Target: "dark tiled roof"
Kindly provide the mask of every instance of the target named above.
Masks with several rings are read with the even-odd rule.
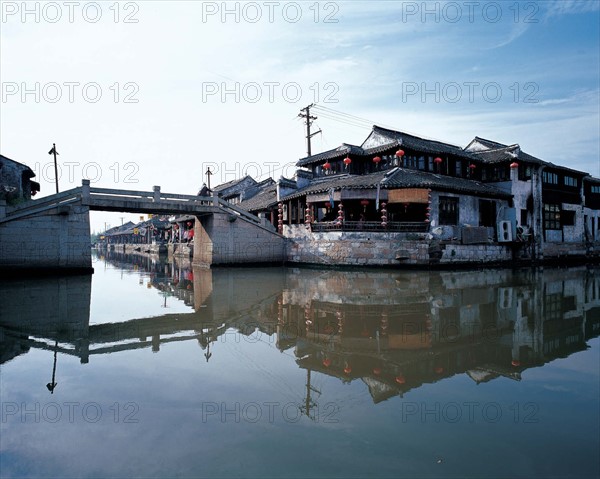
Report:
[[[373,126],[373,132],[390,139],[390,143],[395,140],[404,147],[418,151],[436,154],[447,154],[462,157],[472,158],[469,152],[458,146],[434,140],[425,139],[405,133],[376,126]]]
[[[490,149],[475,151],[470,151],[471,155],[479,160],[489,164],[500,163],[504,161],[521,161],[538,165],[544,165],[551,168],[565,171],[585,177],[587,173],[551,163],[538,158],[523,152],[518,144],[510,145],[504,145],[500,143],[478,137],[477,137],[465,148],[468,148],[473,142],[477,142]]]
[[[487,163],[501,162],[503,161],[510,160],[514,161],[516,159],[540,165],[545,164],[549,164],[539,159],[526,153],[521,150],[519,144],[507,145],[482,138],[476,136],[464,149],[468,151],[475,157]],[[471,145],[476,142],[487,148],[486,150],[470,150]]]
[[[117,234],[128,229],[133,227],[134,223],[130,221],[127,222],[122,225],[113,227],[107,230],[103,233],[100,233],[106,236]]]
[[[499,147],[491,149],[471,152],[472,155],[486,164],[492,164],[504,162],[509,160],[512,161],[519,159],[520,149],[518,145],[512,145],[505,147]]]
[[[364,154],[364,150],[360,147],[344,143],[342,145],[334,149],[323,152],[307,157],[301,159],[297,162],[296,166],[303,166],[328,159],[332,159],[340,157],[344,157],[350,155],[360,156]]]
[[[492,185],[473,180],[448,176],[427,172],[402,168],[397,168],[398,171],[391,175],[384,182],[386,188],[429,188],[437,190],[479,195],[488,197],[511,198],[512,195]]]
[[[277,204],[277,185],[273,184],[265,188],[255,195],[249,199],[240,202],[238,206],[248,211],[258,211],[262,210],[267,209],[272,206]]]
[[[487,148],[492,149],[497,148],[506,147],[507,145],[501,143],[486,139],[476,136],[465,149],[468,149],[470,145],[474,142],[477,142],[483,145]]]
[[[291,199],[310,194],[328,192],[331,188],[335,190],[346,189],[363,189],[376,188],[381,181],[381,188],[387,189],[408,188],[429,188],[437,190],[480,195],[489,197],[509,198],[513,196],[491,185],[472,180],[441,175],[398,167],[391,170],[386,170],[365,175],[335,175],[313,180],[310,184],[294,193],[285,197],[284,200]]]
[[[0,154],[0,159],[13,163],[20,166],[21,167],[26,171],[28,171],[28,177],[30,178],[35,177],[35,174],[32,169],[28,166],[24,164],[11,159],[5,156]]]
[[[377,184],[384,178],[386,173],[389,173],[389,170],[363,175],[353,175],[345,174],[322,177],[312,180],[310,184],[294,193],[287,196],[283,199],[291,199],[314,193],[326,192],[333,188],[334,190],[349,189],[376,188]]]
[[[254,183],[256,181],[248,175],[247,175],[240,179],[238,179],[232,180],[214,187],[213,190],[215,192],[219,192],[232,187],[244,181],[249,178],[251,178]]]
[[[306,166],[315,163],[336,158],[340,158],[347,155],[360,156],[368,156],[401,146],[420,152],[436,155],[440,154],[452,155],[460,157],[472,159],[472,154],[460,147],[446,143],[422,138],[402,132],[388,129],[374,125],[370,135],[360,147],[354,145],[344,144],[337,148],[308,157],[303,158],[298,161],[297,166]],[[378,138],[379,144],[369,147],[365,147],[365,144],[374,137]]]

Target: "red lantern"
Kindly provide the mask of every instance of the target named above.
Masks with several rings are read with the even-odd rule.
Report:
[[[520,361],[516,360],[512,360],[511,363],[512,366],[515,367],[519,367],[520,365]]]
[[[394,154],[399,158],[401,158],[405,154],[404,150],[400,149]]]
[[[381,158],[379,156],[375,156],[373,159],[373,161],[375,164],[379,164],[381,162]]]
[[[474,164],[470,164],[469,167],[469,169],[473,170],[476,169],[476,165]]]
[[[399,384],[405,384],[405,382],[406,382],[404,377],[400,375],[395,378],[395,381]]]
[[[514,162],[510,164],[510,168],[513,169],[518,168],[518,166],[519,166],[517,162]]]
[[[347,157],[343,160],[343,164],[344,163],[346,167],[350,164],[351,164],[352,160],[348,157]]]
[[[345,374],[350,374],[352,371],[352,369],[349,365],[345,367],[343,371],[344,371]]]
[[[438,157],[437,156],[434,160],[435,163],[438,164],[442,163],[443,162],[442,158]]]
[[[326,367],[329,367],[330,366],[332,362],[329,358],[325,358],[323,361],[323,365]]]
[[[323,168],[326,170],[329,170],[331,167],[331,165],[328,160],[323,164]]]
[[[369,204],[369,200],[365,199],[361,200],[360,204],[364,206],[370,205]]]
[[[376,367],[373,369],[373,373],[376,375],[380,375],[382,371],[381,368],[377,367]]]
[[[440,374],[442,374],[444,370],[443,367],[436,367],[435,369],[435,373]]]

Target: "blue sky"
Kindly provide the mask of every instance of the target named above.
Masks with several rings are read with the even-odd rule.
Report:
[[[73,8],[62,2],[27,2],[27,14],[21,2],[2,2],[0,58],[2,89],[0,140],[2,154],[34,167],[42,186],[42,196],[54,192],[54,178],[47,150],[56,142],[62,167],[61,190],[77,186],[86,175],[99,187],[151,190],[153,185],[161,185],[163,191],[196,194],[208,165],[214,170],[213,185],[248,173],[262,177],[294,174],[293,163],[305,155],[304,127],[296,114],[309,102],[418,135],[464,146],[476,135],[509,144],[518,143],[531,155],[599,175],[600,138],[600,1],[495,2],[226,2],[81,2]],[[344,142],[360,144],[369,133],[368,122],[334,122],[335,113],[315,110],[315,127],[324,131],[313,139],[313,153],[335,147]],[[120,214],[94,214],[93,230],[120,223]]]

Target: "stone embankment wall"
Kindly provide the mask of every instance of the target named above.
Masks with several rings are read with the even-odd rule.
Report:
[[[89,208],[85,206],[60,206],[60,207],[35,215],[0,223],[0,269],[8,270],[15,269],[72,269],[92,272],[89,213]]]
[[[284,263],[285,239],[267,226],[265,221],[263,227],[232,214],[224,213],[216,213],[211,216],[201,216],[195,223],[193,264],[203,266],[253,263]]]
[[[285,226],[284,234],[288,237],[286,251],[287,261],[294,263],[303,263],[337,265],[365,265],[382,266],[456,264],[500,263],[512,261],[513,255],[511,247],[497,244],[485,244],[465,245],[454,242],[442,242],[434,239],[426,233],[391,233],[345,232],[337,231],[317,233],[310,233],[304,225],[298,226]]]

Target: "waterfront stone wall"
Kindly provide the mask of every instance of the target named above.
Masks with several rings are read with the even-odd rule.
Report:
[[[37,215],[0,223],[0,269],[77,269],[92,270],[89,213],[89,208],[85,206],[63,206]]]
[[[544,255],[544,259],[551,260],[566,257],[585,257],[588,253],[585,243],[549,242],[545,242],[543,251]]]
[[[425,233],[342,232],[338,231],[312,233],[303,225],[284,226],[284,233],[288,239],[286,250],[287,260],[292,263],[303,263],[337,265],[359,265],[388,266],[413,265],[498,263],[512,261],[513,255],[511,247],[492,243],[481,245],[465,245],[450,241],[440,241]]]
[[[284,262],[285,239],[274,231],[270,230],[267,226],[261,227],[240,217],[226,213],[216,213],[212,215],[200,217],[195,223],[194,246],[194,253],[193,260],[194,264],[203,266],[250,263],[280,263]]]

